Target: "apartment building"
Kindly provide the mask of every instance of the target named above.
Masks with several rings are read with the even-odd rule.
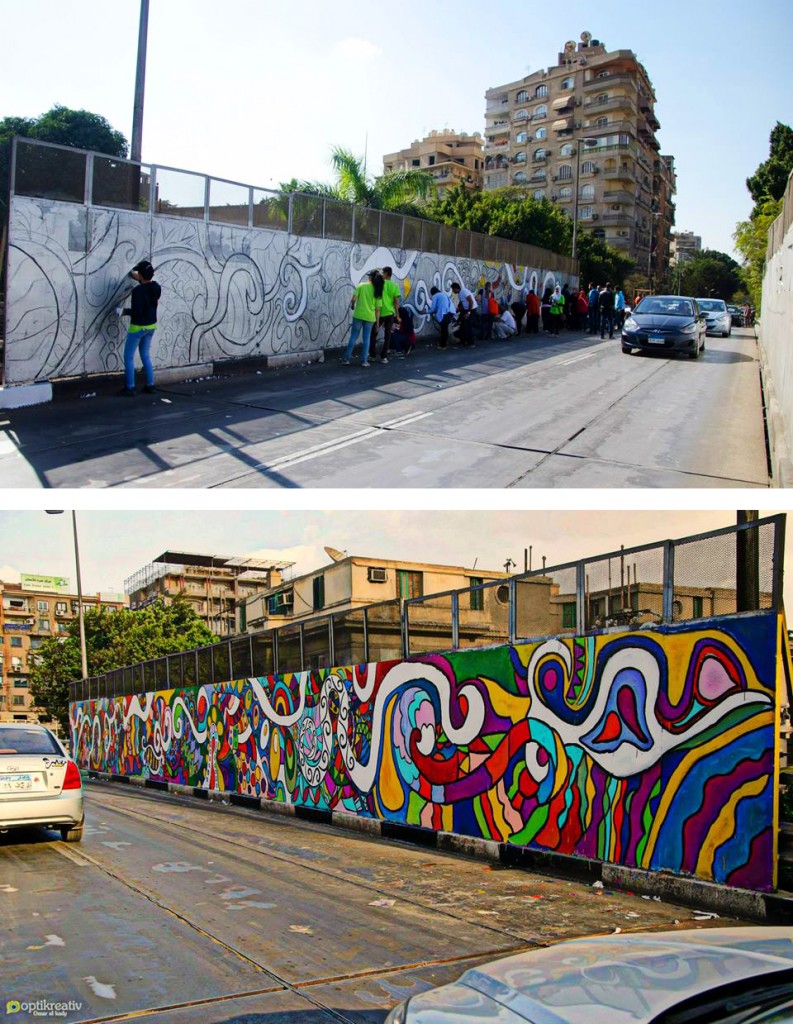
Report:
[[[580,229],[586,229],[636,260],[638,272],[661,275],[668,267],[668,245],[674,220],[675,171],[673,158],[661,155],[656,133],[661,127],[655,112],[656,95],[646,70],[631,50],[608,51],[605,44],[584,31],[579,42],[567,41],[555,67],[545,68],[519,80],[486,91],[484,186],[487,190],[512,185],[523,186],[537,199],[545,198],[560,205],[572,218],[577,214]]]
[[[287,561],[262,560],[246,557],[233,557],[166,551],[124,581],[125,592],[129,597],[131,609],[136,610],[156,602],[171,603],[177,595],[184,594],[196,613],[213,633],[220,637],[230,636],[236,632],[236,605],[259,593],[268,591],[280,583],[282,571],[294,564]]]
[[[484,147],[481,133],[459,133],[449,130],[433,130],[423,140],[415,140],[409,148],[383,157],[384,173],[422,169],[429,171],[434,178],[437,194],[440,198],[460,181],[468,188],[481,188],[483,183]]]
[[[69,580],[61,577],[22,574],[20,583],[0,582],[0,721],[39,721],[39,716],[31,703],[29,683],[30,672],[35,662],[37,651],[47,639],[65,634],[71,621],[78,616],[78,596],[70,592]],[[82,596],[84,608],[101,607],[114,611],[128,606],[123,594],[99,594]]]
[[[681,257],[692,256],[699,252],[703,249],[702,237],[695,234],[689,231],[676,232],[671,234],[671,264],[676,266]]]

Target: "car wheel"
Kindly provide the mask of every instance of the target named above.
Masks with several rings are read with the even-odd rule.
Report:
[[[699,359],[701,349],[698,345],[693,352],[689,354],[689,359],[695,360]],[[703,346],[704,348],[704,343]]]
[[[73,827],[63,827],[60,829],[62,840],[68,843],[78,843],[82,841],[83,835],[83,825]]]
[[[633,353],[633,349],[631,346],[627,346],[624,344],[622,344],[622,353],[625,354],[631,355]]]

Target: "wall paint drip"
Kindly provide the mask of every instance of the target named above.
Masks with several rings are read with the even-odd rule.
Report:
[[[364,815],[653,870],[663,870],[758,890],[773,888],[775,867],[775,700],[782,623],[773,613],[715,620],[703,625],[564,639],[375,664],[229,681],[225,684],[76,703],[70,710],[75,753],[82,768],[168,781]]]

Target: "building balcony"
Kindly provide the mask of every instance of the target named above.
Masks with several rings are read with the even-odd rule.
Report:
[[[603,77],[594,77],[587,80],[583,83],[584,90],[590,92],[594,89],[600,89],[601,91],[608,88],[610,84],[620,82],[630,82],[635,80],[636,76],[634,73],[626,72],[617,72],[619,73],[609,74]]]
[[[552,194],[552,200],[561,204],[572,203],[574,198],[572,194],[570,195],[566,195]]]
[[[496,149],[505,147],[509,145],[509,137],[501,139],[488,141],[485,146],[485,153],[492,149]]]
[[[623,225],[633,224],[634,220],[634,215],[630,212],[611,212],[603,214],[602,219],[605,223]]]
[[[604,192],[603,197],[606,202],[634,202],[636,197],[632,192],[622,189],[615,190],[608,190]]]
[[[633,101],[628,95],[623,96],[611,96],[606,99],[593,98],[584,101],[583,106],[586,111],[592,110],[598,112],[612,110],[627,109],[635,113],[636,109]]]

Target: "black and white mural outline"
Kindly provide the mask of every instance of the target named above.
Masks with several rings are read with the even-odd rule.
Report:
[[[355,286],[371,268],[391,265],[406,302],[417,314],[417,333],[431,329],[424,314],[432,285],[447,291],[455,280],[475,290],[488,280],[501,295],[511,300],[526,284],[576,284],[576,279],[547,267],[515,267],[476,260],[300,236],[266,228],[248,228],[164,215],[148,214],[15,196],[10,211],[6,323],[5,384],[15,384],[121,371],[126,322],[115,313],[132,288],[129,269],[141,258],[151,258],[163,291],[158,327],[152,353],[156,368],[203,366],[244,358],[309,353],[343,346],[350,324],[349,301]]]

